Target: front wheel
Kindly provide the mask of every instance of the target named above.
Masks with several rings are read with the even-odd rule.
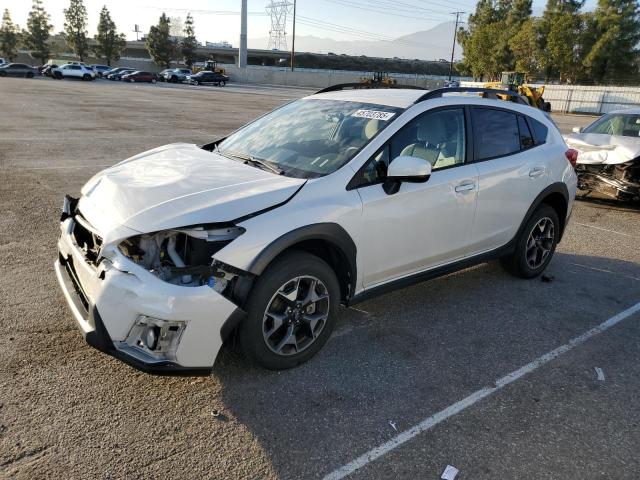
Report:
[[[157,83],[157,81],[155,78],[151,80],[152,85],[153,84]]]
[[[544,204],[537,208],[524,227],[518,237],[514,253],[501,259],[502,266],[510,273],[521,278],[532,278],[541,274],[547,266],[555,251],[560,233],[560,225],[559,218],[555,210],[551,206]]]
[[[246,306],[247,317],[240,328],[239,337],[243,351],[251,358],[263,367],[274,370],[291,368],[306,361],[316,354],[327,341],[335,325],[338,304],[340,300],[340,289],[335,273],[328,264],[316,256],[300,251],[295,251],[284,255],[267,268],[257,281],[249,296]]]
[[[221,81],[220,83],[219,81],[219,86],[224,87],[226,85],[226,81]]]
[[[7,75],[7,73],[3,71],[0,71],[0,77],[6,77]]]
[[[26,74],[26,78],[32,78],[34,77],[34,73],[33,72],[29,72]]]
[[[82,78],[85,81],[90,81],[92,79],[91,75],[87,74],[84,74]]]
[[[195,85],[193,86],[199,86],[200,84],[201,83],[197,80],[194,80],[193,84]]]

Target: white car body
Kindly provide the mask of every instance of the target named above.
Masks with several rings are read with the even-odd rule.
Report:
[[[606,165],[617,165],[625,163],[640,157],[640,135],[628,136],[612,134],[590,133],[583,132],[581,128],[575,128],[573,133],[564,136],[566,142],[570,147],[575,148],[579,153],[576,163],[593,165],[597,164]],[[640,109],[636,108],[630,109],[616,110],[597,120],[598,121],[617,115],[625,115],[636,116],[640,115]]]
[[[97,74],[94,69],[86,66],[86,65],[77,62],[66,64],[52,70],[52,74],[55,76],[58,75],[62,78],[86,78],[88,75],[91,79],[95,79]]]
[[[532,209],[546,198],[564,199],[561,227],[568,221],[576,189],[576,174],[564,154],[568,150],[559,132],[543,112],[524,105],[463,95],[449,95],[418,102],[424,91],[383,89],[326,92],[313,95],[298,102],[313,102],[317,100],[354,101],[399,108],[397,117],[361,148],[350,161],[332,173],[318,178],[296,178],[278,175],[187,143],[168,145],[137,155],[95,175],[83,188],[78,202],[67,199],[58,246],[61,258],[56,262],[57,276],[76,319],[89,343],[145,371],[210,370],[231,324],[242,318],[242,307],[208,285],[185,286],[165,281],[134,260],[118,246],[129,238],[152,232],[182,232],[191,238],[231,238],[231,242],[213,254],[213,261],[234,275],[258,277],[275,257],[298,242],[313,239],[332,242],[344,252],[343,268],[348,270],[342,301],[348,304],[413,278],[428,278],[494,257],[509,248]],[[535,119],[549,129],[544,143],[503,157],[468,162],[431,172],[427,182],[398,184],[399,192],[389,195],[380,184],[351,188],[350,183],[369,159],[409,122],[422,113],[450,107],[464,109],[466,115],[474,108],[498,109]],[[141,344],[141,332],[156,320],[180,329],[180,337],[168,355],[158,359]],[[79,221],[92,238],[84,244],[73,235]],[[88,253],[98,237],[99,245],[88,262]]]

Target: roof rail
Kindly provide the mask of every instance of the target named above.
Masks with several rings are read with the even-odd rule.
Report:
[[[427,100],[435,98],[440,98],[447,93],[482,93],[484,98],[499,99],[498,95],[511,97],[511,101],[529,106],[530,104],[519,93],[511,91],[476,87],[456,87],[452,88],[442,88],[431,90],[426,93],[417,99],[414,103],[418,103]]]
[[[378,84],[356,83],[344,83],[342,84],[338,84],[326,87],[314,93],[317,94],[350,89],[406,89],[427,90],[426,88],[410,85],[382,85]]]

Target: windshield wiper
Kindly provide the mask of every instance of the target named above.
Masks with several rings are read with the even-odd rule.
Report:
[[[234,157],[241,160],[246,164],[250,164],[270,171],[279,175],[283,175],[284,171],[279,168],[274,164],[264,159],[259,158],[252,155],[247,155],[235,152],[223,152],[219,151],[216,152],[224,156],[229,156]]]

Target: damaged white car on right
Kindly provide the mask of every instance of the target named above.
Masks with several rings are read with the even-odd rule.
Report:
[[[581,194],[586,196],[593,192],[618,200],[640,202],[640,108],[614,111],[603,116],[585,128],[575,127],[572,134],[565,135],[565,142],[578,152],[576,169],[579,179],[578,187]]]

